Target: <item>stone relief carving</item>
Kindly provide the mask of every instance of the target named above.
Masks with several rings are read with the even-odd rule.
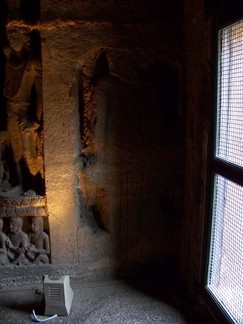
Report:
[[[50,248],[48,235],[43,230],[43,221],[41,216],[46,216],[46,201],[44,195],[43,137],[42,106],[42,70],[39,44],[40,40],[38,32],[31,26],[19,20],[12,20],[7,24],[6,31],[8,46],[4,48],[5,59],[5,73],[3,91],[5,106],[7,114],[4,130],[0,132],[0,265],[6,265],[10,264],[19,265],[38,264],[49,263]],[[36,230],[32,228],[33,232],[28,235],[22,228],[26,221],[25,216],[36,216]],[[7,217],[9,221],[9,232],[4,230],[7,225],[2,220]]]
[[[0,218],[0,265],[7,265],[9,264],[9,260],[7,254],[7,248],[9,245],[9,238],[4,234],[2,230],[3,230],[3,220],[4,219]]]
[[[46,216],[46,200],[44,196],[36,195],[35,191],[31,189],[23,193],[19,185],[15,186],[11,186],[10,181],[10,175],[8,166],[3,158],[0,161],[0,217],[31,216]]]
[[[7,116],[7,143],[4,144],[10,147],[8,152],[12,154],[13,166],[9,168],[10,178],[18,179],[14,183],[15,189],[15,194],[22,194],[32,188],[27,188],[30,182],[29,180],[31,176],[33,184],[35,176],[44,177],[43,171],[42,132],[42,104],[41,81],[41,61],[35,56],[31,46],[31,28],[23,23],[12,21],[8,25],[6,29],[9,46],[4,49],[6,60],[4,95],[6,99]],[[9,189],[9,194],[12,195],[13,188]],[[5,189],[5,197],[8,190]]]
[[[6,161],[3,161],[5,160],[1,158],[0,161],[0,195],[5,193],[9,191],[11,187],[11,185],[9,181],[10,176],[7,164],[6,165]]]
[[[3,231],[3,227],[4,223],[2,218],[0,218],[0,265],[4,266],[9,265],[28,265],[35,264],[39,265],[44,264],[49,264],[50,242],[48,234],[44,230],[44,221],[42,217],[35,217],[35,216],[31,218],[29,233],[23,232],[23,218],[19,217],[14,217],[10,218],[9,225],[9,232],[7,236]]]
[[[9,227],[10,231],[8,236],[10,240],[7,245],[8,252],[8,256],[10,260],[13,264],[20,265],[28,265],[29,263],[27,259],[26,260],[25,252],[27,248],[28,244],[28,236],[22,229],[23,223],[23,219],[19,217],[15,217],[17,218],[11,218]]]
[[[6,131],[0,133],[0,217],[39,216],[46,216],[44,193],[43,141],[42,108],[41,69],[41,60],[37,50],[32,47],[33,39],[33,28],[21,21],[10,21],[7,26],[6,31],[9,46],[4,48],[4,52],[6,57],[5,72],[5,79],[3,93],[6,100],[7,122]],[[37,37],[34,43],[36,44]]]
[[[32,217],[31,222],[31,231],[32,231],[29,235],[29,244],[27,250],[27,255],[30,260],[33,260],[34,265],[35,264],[45,264],[49,263],[49,259],[48,256],[50,253],[50,246],[49,239],[48,235],[44,232],[44,225],[43,218],[41,217]]]

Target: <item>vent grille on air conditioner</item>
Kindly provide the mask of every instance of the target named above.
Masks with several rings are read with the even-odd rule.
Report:
[[[48,287],[48,296],[50,301],[61,301],[61,291],[60,287]]]

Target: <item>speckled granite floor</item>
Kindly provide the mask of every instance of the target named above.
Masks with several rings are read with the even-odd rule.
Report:
[[[118,324],[135,324],[186,323],[180,311],[174,306],[172,306],[173,302],[165,302],[161,296],[154,295],[143,289],[121,281],[110,281],[108,282],[102,282],[72,285],[74,292],[74,296],[70,313],[68,317],[58,317],[46,322],[49,323],[65,323],[96,324],[101,323]],[[43,315],[41,308],[41,301],[43,301],[43,292],[42,287],[34,287],[3,291],[0,292],[0,323],[21,323],[25,324],[34,323],[31,313],[34,308],[37,315]]]

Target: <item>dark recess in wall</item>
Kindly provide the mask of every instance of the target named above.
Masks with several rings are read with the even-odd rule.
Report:
[[[4,46],[6,46],[6,34],[5,27],[7,19],[7,4],[5,0],[1,1],[0,20],[0,131],[6,130],[6,120],[7,118],[5,106],[5,99],[3,95],[4,82],[5,82],[4,74],[5,66],[5,57],[3,51]]]
[[[103,51],[98,58],[96,64],[93,76],[92,75],[91,83],[95,85],[97,85],[98,81],[109,75],[109,66],[105,51],[104,53]]]
[[[20,18],[28,22],[32,23],[36,23],[40,18],[40,0],[21,0],[20,3]]]
[[[172,67],[166,63],[155,63],[150,69],[146,70],[139,69],[137,72],[138,77],[140,80],[144,80],[153,86],[156,96],[159,101],[159,109],[158,113],[161,126],[170,126],[173,124],[177,124],[178,118],[178,97],[179,93],[178,84],[178,78]]]

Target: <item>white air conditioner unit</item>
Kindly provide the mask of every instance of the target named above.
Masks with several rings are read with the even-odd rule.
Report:
[[[44,276],[44,286],[45,308],[45,315],[52,315],[56,314],[62,316],[68,316],[69,314],[74,294],[70,284],[69,276],[65,275],[58,279],[51,279],[47,276]]]

